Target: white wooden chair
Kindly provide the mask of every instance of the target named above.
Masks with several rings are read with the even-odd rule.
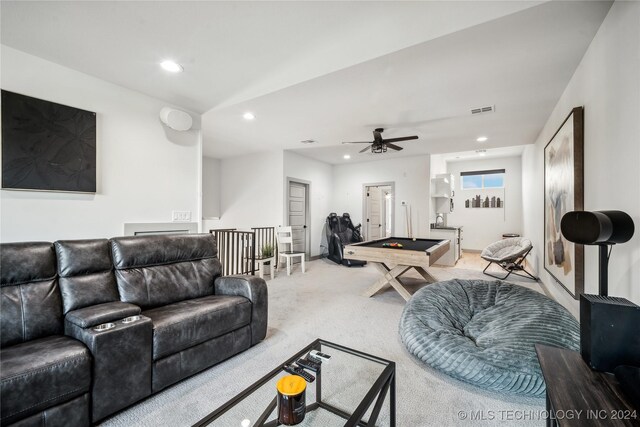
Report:
[[[292,258],[300,257],[302,273],[305,273],[305,252],[293,251],[293,245],[292,228],[288,226],[286,227],[277,227],[276,235],[278,246],[278,261],[276,267],[278,269],[281,259],[285,258],[287,270],[287,275],[291,275],[291,270]],[[284,250],[288,247],[284,245],[288,245],[289,250]]]

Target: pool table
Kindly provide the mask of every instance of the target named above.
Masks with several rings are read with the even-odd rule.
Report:
[[[389,284],[407,301],[412,296],[398,279],[401,275],[413,268],[428,282],[436,281],[427,269],[449,250],[450,240],[430,239],[419,238],[414,240],[409,238],[390,237],[347,245],[344,249],[344,258],[349,259],[367,261],[374,265],[382,274],[381,278],[362,295],[370,297]],[[400,243],[404,247],[396,248],[382,246],[391,243]]]

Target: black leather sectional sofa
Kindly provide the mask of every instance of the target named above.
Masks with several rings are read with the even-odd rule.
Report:
[[[0,333],[1,425],[32,426],[87,426],[185,378],[249,348],[265,338],[267,323],[267,290],[264,280],[253,276],[222,276],[214,238],[211,234],[127,237],[108,239],[44,242],[10,243],[0,245],[1,311]]]

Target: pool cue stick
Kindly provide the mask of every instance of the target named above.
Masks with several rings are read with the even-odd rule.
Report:
[[[410,237],[411,233],[410,214],[409,209],[409,205],[407,204],[403,206],[405,207],[405,213],[406,229],[407,237]]]
[[[412,210],[410,204],[409,206],[409,238],[413,238],[412,220]]]

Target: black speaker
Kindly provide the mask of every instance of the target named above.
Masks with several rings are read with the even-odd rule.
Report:
[[[640,366],[640,307],[624,298],[585,294],[580,295],[581,347],[581,354],[586,363],[595,370],[607,372],[613,372],[616,367],[620,365]]]
[[[586,245],[599,245],[599,295],[608,296],[608,268],[610,251],[609,246],[629,241],[633,236],[635,228],[632,218],[625,212],[613,210],[605,211],[572,211],[565,214],[561,220],[561,227],[562,235],[568,240],[575,243]]]
[[[561,220],[561,230],[564,237],[568,240],[575,243],[589,245],[625,243],[631,239],[634,233],[634,224],[632,219],[629,215],[621,211],[610,210],[606,211],[572,211],[565,214]]]

